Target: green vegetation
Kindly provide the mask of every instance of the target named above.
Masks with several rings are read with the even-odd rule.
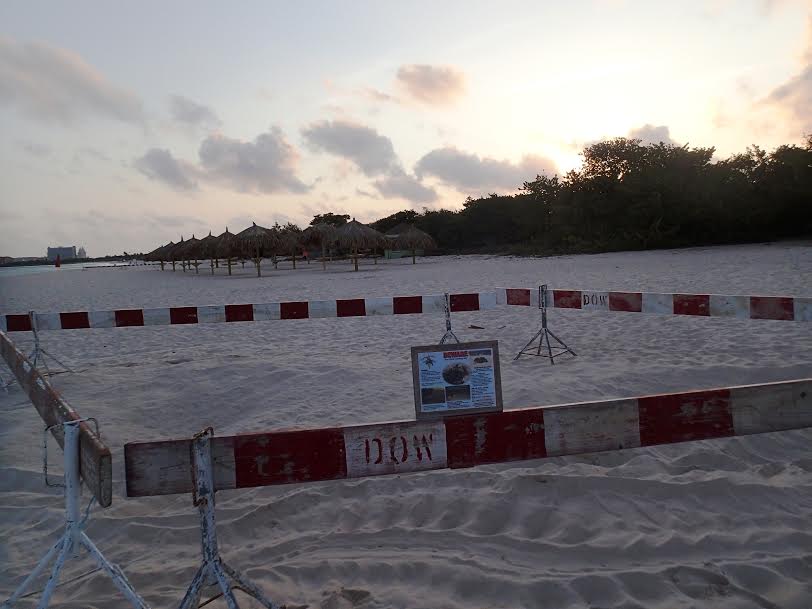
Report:
[[[441,210],[401,211],[371,224],[382,233],[402,222],[412,223],[436,238],[442,251],[469,252],[508,252],[528,254],[544,254],[630,250],[765,241],[812,235],[812,134],[803,146],[781,146],[769,154],[756,146],[723,160],[713,161],[714,148],[693,148],[662,144],[642,145],[640,140],[621,138],[592,144],[584,150],[582,168],[560,177],[537,176],[533,182],[525,182],[519,194],[468,198],[460,211]]]

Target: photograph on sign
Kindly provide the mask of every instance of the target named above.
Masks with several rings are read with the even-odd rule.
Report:
[[[465,343],[411,347],[416,415],[417,418],[435,418],[448,415],[502,410],[501,384],[498,345],[497,341],[481,341]]]

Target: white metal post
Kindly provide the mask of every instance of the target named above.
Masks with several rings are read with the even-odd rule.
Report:
[[[117,566],[109,563],[84,532],[87,519],[80,519],[80,504],[81,482],[79,467],[79,426],[83,420],[63,422],[64,438],[64,479],[66,514],[66,526],[65,533],[47,553],[9,599],[0,605],[0,609],[11,609],[48,564],[56,553],[57,557],[37,608],[46,609],[57,584],[62,568],[72,552],[81,546],[85,548],[100,568],[109,575],[118,589],[136,609],[149,609],[148,605],[135,591]]]
[[[240,573],[225,564],[219,554],[216,532],[215,509],[215,492],[212,469],[211,440],[213,436],[213,428],[208,428],[194,436],[191,445],[191,468],[194,487],[193,494],[193,504],[199,509],[203,563],[198,570],[180,604],[178,609],[194,609],[198,607],[203,586],[209,583],[216,583],[225,599],[229,609],[240,609],[233,593],[233,589],[239,589],[254,598],[268,609],[281,609],[268,600],[259,588]],[[229,579],[233,580],[237,585],[230,584]]]

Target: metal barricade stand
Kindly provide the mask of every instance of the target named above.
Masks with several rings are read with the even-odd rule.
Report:
[[[549,357],[551,364],[554,364],[554,358],[567,353],[576,356],[576,353],[571,349],[548,328],[547,321],[547,284],[539,286],[539,295],[538,300],[542,318],[542,327],[514,358],[514,361],[519,359],[523,355],[542,356]],[[551,342],[551,337],[557,344],[556,346]],[[546,352],[543,356],[542,351],[546,346]],[[538,346],[533,345],[538,339]]]
[[[232,591],[237,588],[257,600],[260,604],[268,609],[281,609],[279,605],[272,603],[255,584],[224,562],[219,553],[216,531],[215,512],[215,495],[211,441],[213,434],[213,428],[209,427],[194,436],[190,446],[191,458],[191,471],[193,486],[193,504],[199,509],[201,539],[203,563],[197,571],[178,609],[198,609],[203,586],[215,584],[219,587],[229,609],[240,609]]]
[[[53,376],[53,374],[48,367],[46,358],[50,358],[65,369],[64,371],[74,373],[72,369],[44,348],[41,343],[38,330],[36,315],[34,311],[30,311],[29,314],[31,328],[34,338],[34,349],[28,358],[36,369],[40,362],[48,377]]]
[[[11,609],[24,594],[31,584],[44,570],[55,555],[57,557],[38,605],[37,609],[46,609],[58,582],[60,573],[67,560],[71,557],[77,557],[78,547],[83,547],[98,565],[98,570],[102,570],[110,577],[114,584],[135,609],[149,609],[148,605],[136,592],[120,568],[107,560],[84,531],[95,497],[88,504],[84,516],[80,518],[80,495],[81,489],[79,445],[80,423],[96,419],[80,419],[57,424],[63,428],[64,436],[64,484],[48,482],[47,463],[47,436],[54,426],[45,427],[43,472],[47,486],[59,486],[64,488],[66,508],[66,527],[65,532],[40,561],[7,601],[0,605],[0,609]]]
[[[443,345],[452,340],[456,343],[460,343],[460,341],[453,331],[452,328],[450,312],[450,297],[448,293],[444,293],[444,308],[446,331],[438,344]]]

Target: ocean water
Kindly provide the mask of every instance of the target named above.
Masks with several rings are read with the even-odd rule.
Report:
[[[6,277],[26,275],[43,273],[58,272],[80,271],[85,269],[92,268],[120,266],[127,266],[127,262],[88,262],[84,263],[63,263],[59,269],[52,264],[46,265],[22,266],[0,267],[0,277]]]

